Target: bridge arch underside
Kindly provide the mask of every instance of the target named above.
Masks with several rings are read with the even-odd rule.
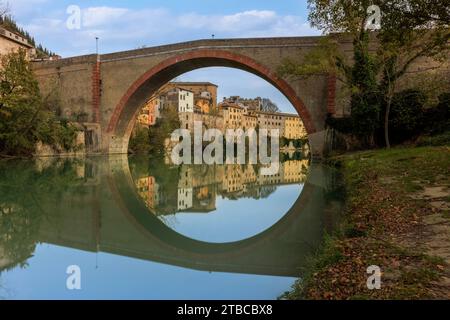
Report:
[[[136,117],[140,109],[148,100],[153,95],[165,84],[180,75],[198,69],[210,67],[226,67],[243,70],[258,76],[270,83],[284,94],[294,107],[300,116],[309,135],[316,133],[317,131],[313,123],[310,113],[294,90],[287,82],[276,75],[273,71],[257,62],[249,57],[232,53],[227,51],[215,50],[198,50],[170,58],[152,68],[140,77],[128,90],[116,107],[108,126],[107,132],[110,138],[108,148],[110,154],[124,154],[128,152],[128,144],[135,122]]]

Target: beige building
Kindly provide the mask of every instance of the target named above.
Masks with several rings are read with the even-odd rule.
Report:
[[[238,129],[243,128],[243,119],[244,109],[237,105],[233,104],[222,103],[219,108],[222,114],[223,118],[224,129],[234,129],[234,130]]]
[[[170,82],[163,87],[157,96],[148,101],[146,105],[141,110],[137,118],[138,123],[145,126],[151,126],[155,124],[157,119],[161,117],[160,111],[166,107],[175,107],[179,113],[196,113],[205,115],[214,114],[218,114],[212,111],[217,110],[217,90],[218,86],[209,82]],[[192,119],[187,119],[184,114],[181,120],[184,124],[180,127],[184,128],[192,123],[194,116],[187,116]],[[200,117],[195,117],[198,122]],[[210,121],[210,119],[205,120]]]
[[[202,130],[213,129],[217,129],[223,131],[224,129],[223,116],[215,116],[207,114],[192,112],[180,112],[179,115],[180,124],[180,128],[190,130],[193,134],[195,122],[202,122]]]
[[[242,117],[242,127],[244,131],[251,129],[256,129],[258,125],[258,118],[256,114],[255,113],[251,113],[244,111]]]
[[[216,110],[217,106],[217,92],[218,86],[212,83],[208,82],[171,82],[167,85],[169,89],[175,87],[192,92],[194,95],[194,103],[198,108],[200,112],[205,113],[209,113],[213,111],[211,110]]]
[[[233,129],[235,130],[240,128],[244,130],[255,128],[271,130],[275,129],[279,130],[280,137],[284,137],[290,139],[301,139],[307,136],[306,130],[302,121],[299,115],[275,112],[266,112],[258,111],[258,104],[261,99],[242,99],[239,97],[230,97],[218,105],[218,107],[223,116],[224,129]],[[240,101],[244,101],[248,105],[245,105]]]
[[[274,130],[278,129],[280,137],[284,136],[284,132],[285,128],[284,127],[285,123],[284,118],[280,113],[257,112],[258,122],[259,128],[261,129]]]
[[[299,116],[291,114],[281,114],[284,119],[285,124],[284,125],[284,134],[283,136],[288,139],[296,139],[294,140],[302,139],[308,136],[304,125],[302,121]]]
[[[4,55],[12,52],[17,51],[20,49],[25,49],[29,58],[32,58],[35,54],[35,50],[32,45],[28,43],[28,40],[23,37],[0,26],[0,55]]]

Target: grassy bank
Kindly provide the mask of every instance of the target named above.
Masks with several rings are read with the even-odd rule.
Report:
[[[286,298],[295,299],[427,299],[450,298],[450,146],[435,147],[401,148],[356,153],[337,157],[330,160],[342,170],[345,181],[347,201],[343,220],[336,234],[327,238],[323,247],[311,262],[311,267],[302,281],[298,281]],[[380,290],[368,290],[366,283],[368,277],[367,268],[372,265],[378,265],[382,271],[382,285]]]

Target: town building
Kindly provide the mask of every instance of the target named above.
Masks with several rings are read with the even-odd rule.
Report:
[[[280,137],[284,136],[285,118],[282,114],[278,113],[258,112],[257,113],[258,121],[258,125],[260,129],[273,130],[279,130],[279,135]]]
[[[141,125],[147,126],[151,126],[155,124],[157,119],[161,117],[161,109],[168,107],[174,107],[181,113],[193,113],[207,115],[212,114],[216,114],[217,106],[217,90],[218,86],[209,82],[170,82],[164,86],[156,96],[151,98],[141,110],[137,118],[137,122]],[[180,115],[180,119],[183,123],[182,128],[184,128],[195,121],[201,121],[201,117],[187,114],[188,120],[185,115]]]
[[[169,108],[176,108],[180,112],[194,112],[195,109],[194,104],[194,93],[191,91],[177,87],[171,89],[160,98],[160,109]]]
[[[228,104],[237,105],[249,111],[261,111],[262,107],[262,98],[258,97],[254,99],[243,98],[239,96],[231,96],[227,98],[224,98],[222,104]]]
[[[194,101],[195,105],[199,108],[199,112],[206,113],[210,113],[217,108],[217,92],[218,86],[212,83],[208,82],[171,82],[167,85],[169,89],[174,87],[189,91],[194,94]]]
[[[180,128],[183,129],[187,129],[194,134],[195,122],[202,122],[202,130],[213,129],[217,129],[223,132],[224,128],[223,116],[219,115],[215,115],[205,114],[197,112],[179,112]]]
[[[20,35],[10,31],[0,26],[0,55],[4,55],[22,49],[26,50],[28,58],[32,58],[35,56],[36,52],[35,48],[29,43],[27,39]]]
[[[294,140],[303,139],[307,137],[307,134],[306,129],[302,121],[299,116],[290,114],[281,114],[284,119],[284,132],[283,137]]]
[[[241,128],[245,131],[251,129],[264,129],[268,130],[275,129],[279,130],[280,137],[296,140],[305,138],[307,135],[304,125],[301,119],[298,115],[278,112],[264,112],[260,110],[262,98],[250,99],[243,99],[238,96],[233,96],[223,100],[218,106],[219,109],[223,116],[224,126],[225,129],[237,129]]]
[[[138,123],[145,126],[152,126],[156,124],[156,121],[159,117],[160,119],[161,100],[158,98],[154,99],[150,99],[147,103],[142,109],[139,115],[138,116]]]
[[[243,119],[244,109],[240,106],[233,103],[228,103],[226,102],[221,104],[219,107],[220,113],[222,114],[224,126],[224,129],[232,129],[234,130],[239,129],[243,127]]]

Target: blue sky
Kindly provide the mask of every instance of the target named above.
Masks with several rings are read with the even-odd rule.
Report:
[[[30,32],[39,43],[64,57],[95,53],[95,36],[100,38],[100,52],[105,53],[179,42],[205,38],[211,38],[212,33],[218,38],[290,36],[303,36],[320,34],[317,30],[312,29],[307,21],[307,0],[301,0],[172,0],[132,1],[110,0],[6,0],[2,3],[9,2],[10,11],[20,25]],[[284,111],[289,111],[286,99],[263,80],[236,70],[233,74],[216,68],[207,72],[200,70],[184,76],[182,80],[198,80],[213,81],[219,78],[219,98],[233,94],[251,97],[260,95],[270,98],[279,104]],[[80,29],[70,30],[67,26],[68,15],[67,10],[70,5],[76,5],[82,10]],[[205,75],[212,79],[201,79]]]

